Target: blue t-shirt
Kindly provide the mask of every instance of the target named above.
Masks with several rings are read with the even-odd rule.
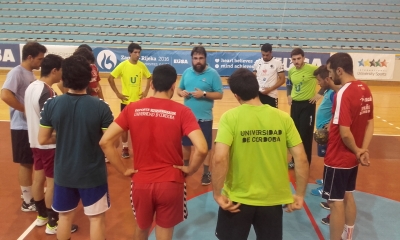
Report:
[[[222,84],[221,78],[215,69],[208,67],[204,72],[200,73],[196,72],[191,66],[190,68],[186,69],[182,75],[179,87],[180,89],[185,90],[189,92],[194,92],[196,87],[202,91],[211,92],[218,92],[223,93]],[[197,119],[206,120],[213,120],[212,110],[215,101],[207,98],[201,98],[197,99],[191,96],[184,99],[184,105],[190,108],[194,114]]]
[[[34,82],[36,80],[34,74],[30,71],[26,69],[19,65],[11,70],[7,75],[6,79],[2,88],[3,89],[7,89],[14,93],[15,98],[22,104],[24,104],[25,91],[28,87],[30,83]],[[10,108],[10,129],[15,130],[27,130],[27,122],[24,113],[17,110],[11,107]]]
[[[317,111],[316,116],[316,128],[319,129],[323,128],[325,125],[329,123],[332,117],[332,110],[333,98],[335,93],[331,88],[324,93],[324,95],[323,99]]]

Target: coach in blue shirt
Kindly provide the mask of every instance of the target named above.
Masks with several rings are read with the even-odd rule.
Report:
[[[186,69],[182,75],[177,93],[180,97],[184,97],[184,105],[190,108],[196,117],[208,144],[208,148],[210,151],[212,144],[212,128],[213,120],[212,109],[214,104],[214,100],[222,99],[223,95],[222,83],[219,75],[216,70],[208,66],[206,62],[207,54],[205,48],[200,46],[198,47],[194,47],[191,52],[192,62],[192,67]],[[192,144],[188,137],[184,137],[182,140],[184,165],[188,165],[191,152],[191,148]],[[209,171],[209,152],[204,162],[204,172],[202,178],[202,185],[209,185],[211,182],[211,174]]]

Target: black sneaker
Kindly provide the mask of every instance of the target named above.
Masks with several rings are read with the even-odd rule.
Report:
[[[36,206],[33,200],[33,198],[30,203],[25,203],[25,201],[22,201],[21,210],[25,212],[33,212],[37,211]]]
[[[320,206],[325,209],[328,210],[330,210],[330,208],[327,202],[320,202]]]
[[[329,214],[326,218],[322,218],[321,222],[326,225],[330,225],[330,216]]]
[[[202,175],[202,185],[205,186],[210,184],[211,182],[211,173],[209,172],[207,173]]]

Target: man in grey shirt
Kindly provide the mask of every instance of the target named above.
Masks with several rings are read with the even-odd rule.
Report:
[[[25,116],[24,97],[25,91],[31,82],[35,81],[35,77],[32,71],[40,68],[42,61],[47,50],[46,47],[36,42],[29,42],[22,48],[22,63],[18,66],[12,69],[7,75],[6,80],[1,90],[1,98],[10,108],[10,122],[13,158],[13,162],[20,164],[18,177],[24,200],[21,207],[21,210],[27,212],[37,210],[33,202],[31,190],[32,182],[33,159],[28,137],[27,124]]]

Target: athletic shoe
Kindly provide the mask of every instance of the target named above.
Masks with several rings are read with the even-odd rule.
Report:
[[[202,185],[205,186],[210,184],[211,182],[211,173],[209,172],[207,173],[202,175]]]
[[[330,210],[330,208],[327,202],[320,202],[320,206],[325,209],[328,210]]]
[[[129,158],[130,157],[129,152],[129,148],[125,147],[122,149],[122,158]]]
[[[36,206],[33,201],[33,198],[30,203],[25,203],[25,201],[23,201],[21,206],[21,210],[25,212],[37,211]]]
[[[288,163],[288,168],[290,169],[294,169],[295,165],[294,161],[292,161]]]
[[[46,217],[42,217],[38,215],[36,220],[35,221],[36,226],[40,226],[38,227],[46,225],[48,221],[48,218]]]
[[[54,227],[49,226],[49,224],[47,224],[46,227],[45,233],[51,235],[53,235],[57,233],[57,226],[59,225],[55,225]],[[72,224],[71,229],[71,233],[73,233],[77,231],[78,230],[78,226],[74,224]]]
[[[321,221],[322,223],[326,225],[330,225],[330,216],[329,214],[326,218],[322,218]]]
[[[323,185],[323,179],[317,179],[316,182],[318,185]]]
[[[311,194],[315,196],[322,196],[323,188],[324,187],[319,187],[311,190]]]

